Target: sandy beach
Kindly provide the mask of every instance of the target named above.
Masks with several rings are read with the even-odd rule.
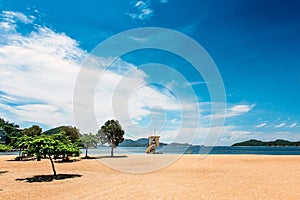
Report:
[[[41,175],[52,175],[51,166],[49,160],[35,161],[11,161],[15,156],[0,156],[0,199],[118,199],[140,199],[144,198],[159,199],[300,199],[300,156],[273,156],[251,155],[210,155],[202,160],[198,155],[184,155],[171,165],[160,170],[153,172],[136,174],[123,172],[110,168],[101,163],[104,161],[110,162],[112,158],[101,157],[97,159],[81,160],[76,162],[66,163],[55,163],[58,174],[65,174],[60,176],[61,180],[52,180],[51,176],[38,177]],[[123,157],[113,158],[114,164],[119,164],[128,168],[133,167],[137,169],[147,167],[151,161],[167,159],[173,155],[128,155]]]

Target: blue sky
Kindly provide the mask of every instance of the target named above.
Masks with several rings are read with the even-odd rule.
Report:
[[[45,130],[54,126],[65,124],[75,124],[73,110],[73,94],[76,78],[83,61],[96,46],[109,37],[126,30],[143,27],[160,27],[172,29],[186,34],[202,45],[214,61],[223,79],[226,91],[227,103],[227,117],[217,145],[229,145],[235,142],[253,138],[264,140],[271,140],[279,138],[291,140],[300,140],[300,25],[300,2],[279,0],[271,1],[245,0],[220,1],[179,0],[107,1],[91,1],[84,3],[78,0],[73,1],[1,0],[0,5],[0,107],[1,117],[25,127],[38,123]],[[195,135],[193,143],[200,144],[204,143],[209,126],[210,106],[220,102],[212,102],[204,80],[194,71],[192,66],[180,57],[167,52],[150,49],[138,51],[122,56],[107,73],[103,91],[95,91],[95,111],[99,125],[112,116],[110,105],[111,101],[109,97],[117,84],[124,75],[121,67],[126,71],[134,69],[133,74],[128,75],[128,83],[135,85],[140,84],[144,86],[135,93],[130,92],[132,99],[125,99],[131,120],[122,115],[119,119],[127,131],[127,137],[135,138],[147,136],[155,127],[163,140],[168,142],[176,140],[185,141],[185,135],[189,143]],[[178,79],[149,68],[142,68],[138,65],[154,62],[164,64],[184,75],[191,84],[199,104],[196,109],[189,96],[185,84]],[[178,100],[171,90],[178,90],[185,98],[180,100],[188,116],[180,116],[182,110],[178,109]],[[180,137],[176,138],[176,133],[182,124],[188,124]],[[128,88],[119,86],[121,93],[118,99],[122,100]],[[195,112],[200,120],[200,124],[193,122]],[[160,84],[152,84],[153,80],[159,80]],[[101,58],[101,62],[107,62],[108,58]],[[209,127],[214,130],[219,127]],[[129,121],[134,122],[134,127]]]

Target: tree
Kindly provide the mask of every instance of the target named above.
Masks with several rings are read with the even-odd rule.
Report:
[[[96,135],[92,135],[91,133],[89,134],[83,134],[80,138],[81,141],[83,145],[86,150],[86,153],[85,158],[88,158],[88,148],[91,147],[96,146],[99,141],[98,137]]]
[[[46,157],[48,157],[51,163],[52,168],[54,176],[56,176],[56,172],[52,156],[57,157],[61,155],[66,155],[79,154],[79,148],[73,145],[70,140],[67,144],[65,140],[64,142],[54,138],[57,136],[53,135],[55,136],[38,136],[34,137],[30,142],[29,140],[28,148],[28,152],[36,155],[38,161],[40,161],[41,156]]]
[[[22,132],[23,134],[31,137],[38,136],[40,136],[42,133],[42,128],[37,125],[34,125],[29,128],[25,128]]]
[[[28,146],[30,142],[32,139],[32,137],[25,135],[21,136],[23,137],[16,138],[16,141],[12,142],[14,143],[14,148],[20,149],[19,150],[19,156],[17,158],[18,160],[22,160],[23,156],[22,150],[23,152],[26,149],[28,149]]]
[[[0,118],[0,129],[1,127],[4,131],[4,133],[6,137],[6,144],[12,144],[13,137],[14,138],[21,137],[22,135],[20,129],[19,131],[19,126],[13,123],[11,123],[7,121],[3,120],[5,119]]]
[[[113,149],[119,145],[120,142],[121,144],[124,140],[123,135],[124,137],[124,131],[118,121],[119,120],[108,120],[101,128],[98,132],[98,137],[99,137],[102,144],[107,143],[111,146],[111,155],[113,158]]]
[[[52,135],[51,137],[55,140],[57,140],[63,143],[65,145],[62,145],[58,146],[57,151],[56,149],[56,153],[54,156],[55,159],[59,157],[61,157],[64,161],[64,159],[68,160],[68,157],[73,155],[78,156],[79,156],[80,152],[79,149],[79,145],[78,147],[77,143],[73,143],[69,138],[70,137],[66,135],[65,131],[61,131],[60,133]]]
[[[80,134],[79,129],[75,128],[77,127],[67,126],[63,126],[62,128],[63,132],[64,130],[67,136],[68,136],[72,143],[74,143],[80,138]]]

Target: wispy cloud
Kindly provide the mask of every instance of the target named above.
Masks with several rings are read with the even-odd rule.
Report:
[[[257,128],[261,128],[266,126],[268,124],[265,122],[260,124],[259,124],[255,127]]]
[[[153,10],[151,8],[151,1],[149,0],[144,0],[146,1],[139,0],[141,1],[134,1],[130,3],[133,5],[132,10],[128,13],[127,14],[129,17],[135,20],[145,20],[151,18],[153,15]]]
[[[3,20],[11,23],[15,23],[16,21],[20,21],[26,24],[31,23],[32,23],[35,18],[34,16],[27,16],[22,13],[18,12],[8,11],[2,11],[2,17],[5,19]]]
[[[1,19],[0,26],[1,32],[14,31],[17,25],[17,23],[29,24],[33,23],[33,22],[35,18],[34,16],[27,16],[22,13],[18,12],[8,11],[2,11],[2,12],[0,15]]]
[[[288,127],[293,128],[296,126],[297,126],[298,123],[294,122],[296,123],[293,123]]]
[[[132,7],[129,12],[126,13],[131,19],[141,21],[149,19],[154,15],[154,11],[152,7],[152,4],[156,2],[153,1],[157,1],[158,3],[165,4],[169,1],[167,0],[135,0],[131,2]]]
[[[6,96],[5,101],[0,101],[0,108],[4,116],[14,117],[14,121],[18,123],[31,122],[39,122],[49,127],[50,126],[67,123],[69,124],[73,122],[72,117],[72,103],[73,87],[80,64],[84,57],[85,52],[78,47],[78,43],[74,40],[62,33],[56,33],[48,28],[39,26],[28,35],[23,35],[13,29],[16,25],[14,20],[9,21],[5,18],[1,21],[6,21],[8,28],[15,31],[9,32],[5,32],[1,26],[0,29],[2,39],[0,47],[0,91]],[[31,19],[21,13],[5,11],[5,16],[10,16],[18,19],[25,23],[31,23]]]
[[[204,85],[208,84],[204,81],[198,81],[196,82],[185,82],[183,85],[183,87],[188,87],[198,85]]]
[[[242,105],[236,105],[228,109],[226,116],[227,117],[234,117],[247,113],[252,110],[255,105],[255,104],[250,105],[244,104]]]
[[[285,126],[286,125],[285,121],[284,123],[281,123],[275,126],[275,128],[280,128]]]

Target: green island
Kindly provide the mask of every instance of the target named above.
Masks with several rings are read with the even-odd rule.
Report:
[[[300,147],[300,141],[294,142],[289,141],[280,139],[278,139],[274,141],[270,141],[266,142],[258,140],[253,139],[233,144],[232,146],[263,146],[280,147],[296,146]]]

